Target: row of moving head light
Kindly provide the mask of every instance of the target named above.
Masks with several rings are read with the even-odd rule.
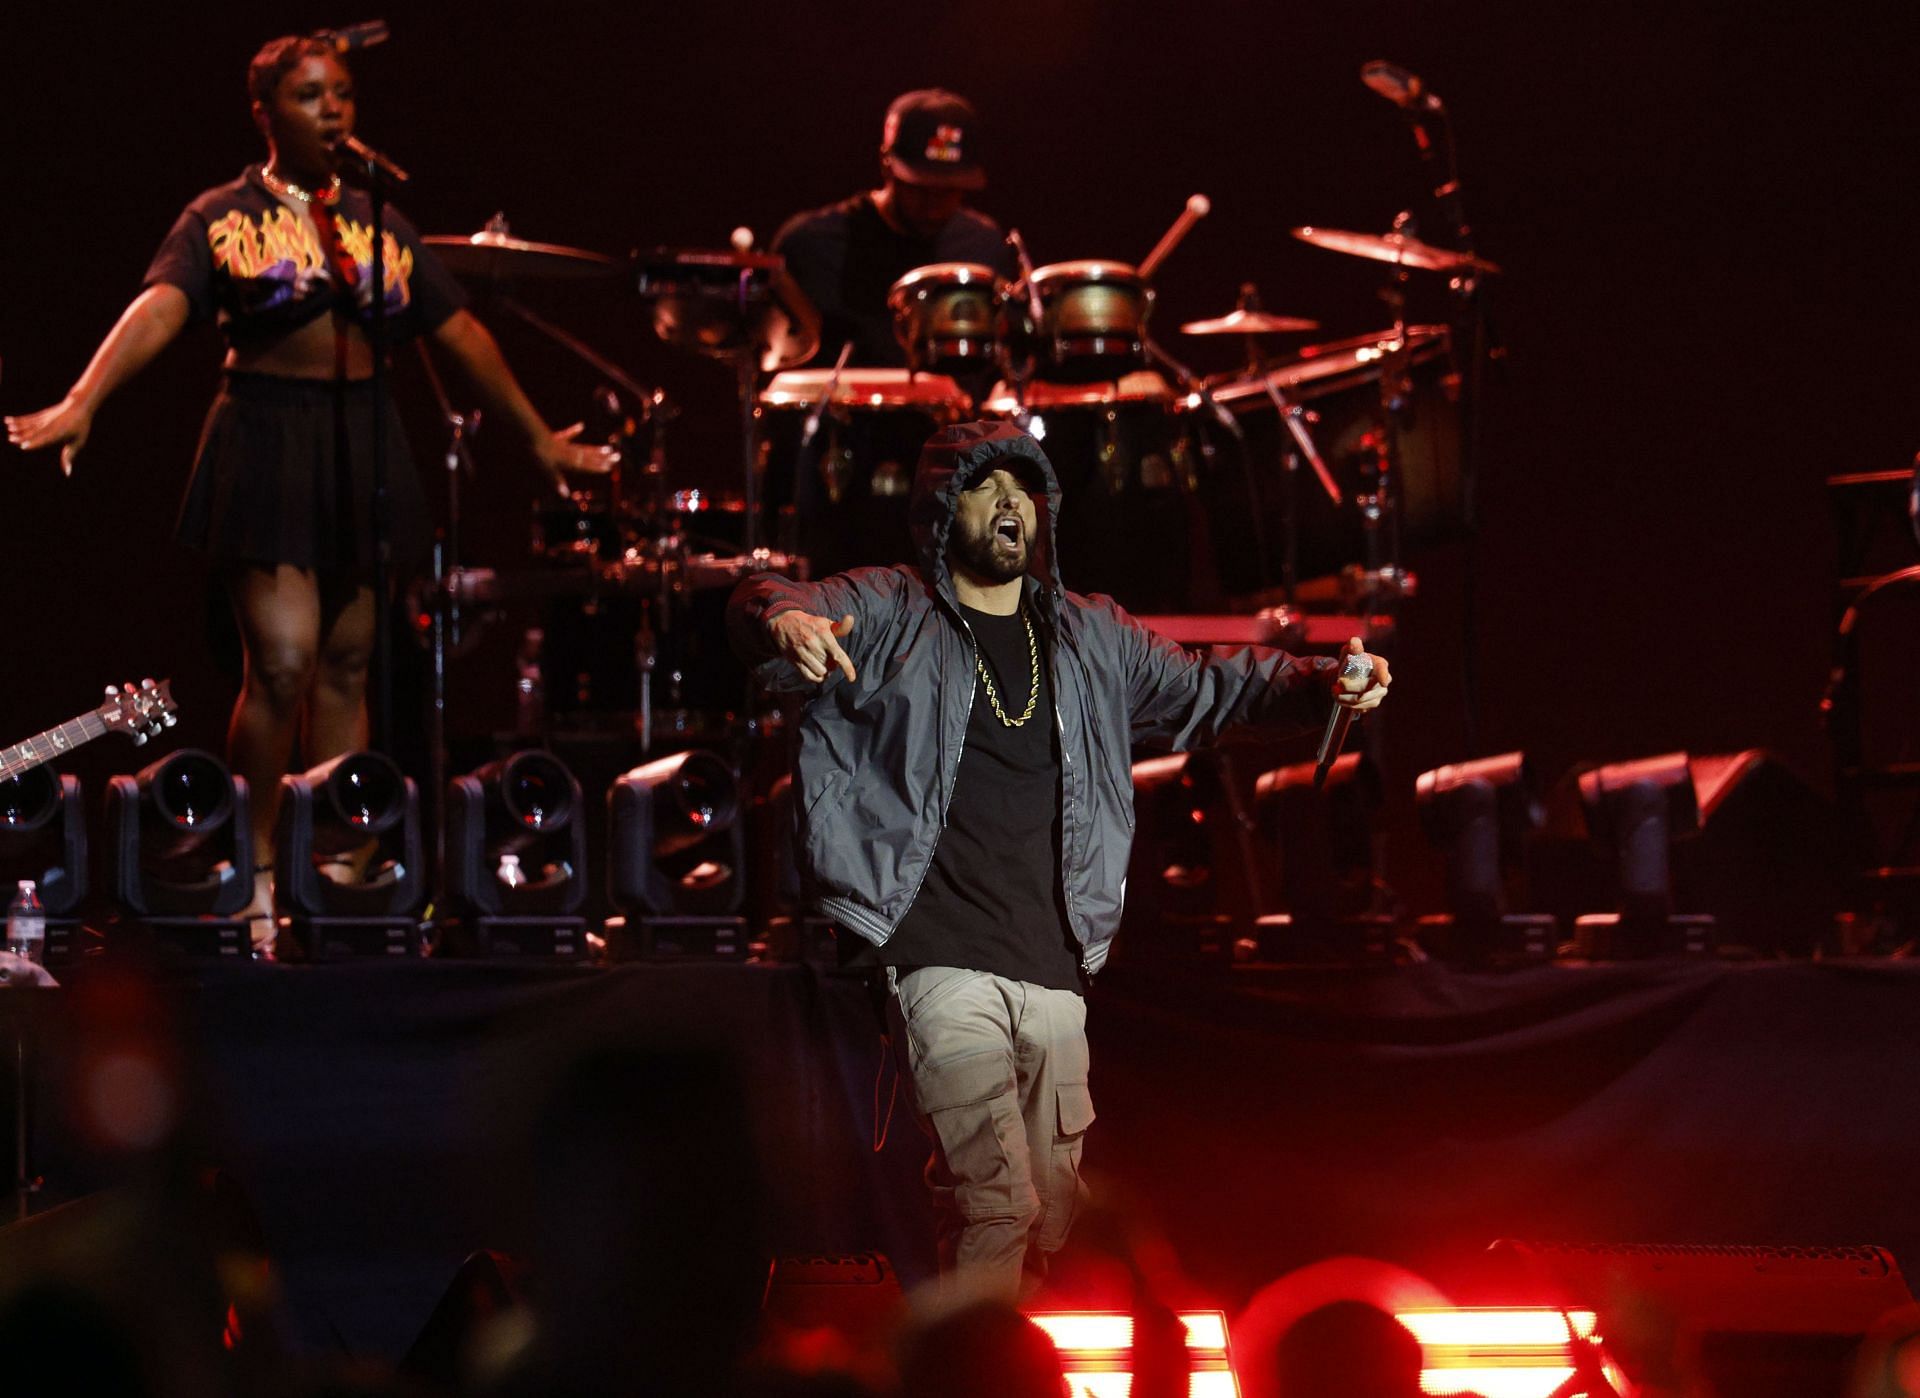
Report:
[[[1362,753],[1341,756],[1321,791],[1313,787],[1311,762],[1277,768],[1242,784],[1229,751],[1216,749],[1138,762],[1134,768],[1138,824],[1129,880],[1127,913],[1136,946],[1157,935],[1169,950],[1278,961],[1370,959],[1389,955],[1392,940],[1411,929],[1425,947],[1459,961],[1546,957],[1559,951],[1604,958],[1707,952],[1735,943],[1766,951],[1807,950],[1836,903],[1836,853],[1826,804],[1763,751],[1698,756],[1679,752],[1630,761],[1577,767],[1548,792],[1525,753],[1515,752],[1428,770],[1414,784],[1423,833],[1444,869],[1444,913],[1408,920],[1380,882],[1379,815],[1385,794],[1378,770]]]
[[[245,927],[235,921],[252,900],[255,872],[248,785],[212,753],[188,748],[165,756],[134,775],[112,777],[105,802],[107,891],[117,919],[184,932],[206,930],[205,951],[243,951]],[[357,751],[283,779],[273,867],[276,911],[298,931],[309,922],[364,929],[368,949],[401,946],[400,929],[423,912],[428,896],[418,790],[390,758]],[[588,841],[580,783],[557,758],[526,750],[454,779],[447,794],[446,909],[456,920],[519,919],[540,923],[576,918],[588,895]],[[642,917],[728,916],[741,907],[744,852],[738,779],[724,758],[692,750],[653,761],[621,775],[608,791],[607,893],[616,909]],[[34,879],[50,921],[50,954],[56,954],[88,894],[88,842],[80,782],[43,766],[0,785],[0,880]]]

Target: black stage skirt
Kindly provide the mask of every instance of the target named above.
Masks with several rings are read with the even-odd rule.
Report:
[[[337,382],[228,371],[206,420],[175,532],[178,542],[221,563],[288,564],[317,572],[371,578],[374,559],[372,524],[374,413],[370,381]],[[430,521],[418,475],[397,413],[389,400],[384,418],[391,540],[395,576],[404,576],[424,560],[430,539]]]

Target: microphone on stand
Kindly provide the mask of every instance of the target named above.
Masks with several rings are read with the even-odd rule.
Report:
[[[831,403],[853,348],[852,339],[844,343],[837,359],[819,395],[814,402],[804,421],[800,450],[803,455],[811,446],[819,432],[823,417]]]
[[[348,157],[364,166],[376,168],[390,184],[399,185],[407,183],[410,179],[409,173],[381,152],[367,145],[349,133],[335,141],[332,149],[337,157]]]
[[[1312,784],[1316,791],[1321,790],[1334,762],[1340,753],[1353,720],[1353,711],[1337,702],[1330,713],[1316,755]],[[1370,681],[1374,670],[1372,659],[1368,655],[1348,653],[1335,683],[1336,697],[1343,681],[1351,680]]]
[[[1426,112],[1443,114],[1445,110],[1439,98],[1429,90],[1419,76],[1400,66],[1383,60],[1374,60],[1363,65],[1360,76],[1366,86],[1411,114]]]
[[[330,45],[336,53],[346,53],[384,42],[390,37],[388,26],[384,20],[373,20],[352,25],[339,29],[323,29],[314,32],[310,37]]]
[[[1033,282],[1034,267],[1018,228],[1008,230],[1005,240],[1014,250],[1022,281],[1026,288],[1030,314],[1037,332],[1042,322],[1044,311],[1037,289]]]

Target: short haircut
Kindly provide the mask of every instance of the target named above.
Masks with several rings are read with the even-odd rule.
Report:
[[[287,35],[272,40],[261,47],[249,64],[247,82],[249,95],[252,100],[263,103],[269,102],[282,79],[306,57],[320,55],[338,56],[334,45],[328,40],[316,35]]]

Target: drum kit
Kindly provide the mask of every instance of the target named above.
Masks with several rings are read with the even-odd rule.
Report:
[[[1062,573],[1077,590],[1109,592],[1138,612],[1179,612],[1237,603],[1290,602],[1303,577],[1357,568],[1360,604],[1387,614],[1412,583],[1400,565],[1403,539],[1444,529],[1460,507],[1459,455],[1449,411],[1451,334],[1446,326],[1405,324],[1404,289],[1413,271],[1461,278],[1498,271],[1486,261],[1421,242],[1403,228],[1381,236],[1310,227],[1293,230],[1304,243],[1389,266],[1394,324],[1377,333],[1270,354],[1272,337],[1311,335],[1316,320],[1267,312],[1249,283],[1230,312],[1178,327],[1196,340],[1239,340],[1245,362],[1229,373],[1196,376],[1152,339],[1153,272],[1207,205],[1199,195],[1141,265],[1091,258],[1033,266],[1014,232],[1019,275],[1008,280],[986,265],[951,261],[913,269],[892,284],[887,304],[907,367],[804,366],[817,353],[805,300],[778,256],[752,251],[744,229],[729,249],[654,249],[626,259],[514,238],[499,217],[479,234],[424,239],[454,274],[588,364],[609,383],[623,465],[607,478],[535,508],[531,568],[507,573],[442,564],[436,596],[458,642],[459,609],[531,600],[551,603],[538,674],[548,710],[636,714],[641,749],[710,737],[746,709],[746,676],[726,658],[719,617],[732,582],[760,568],[816,577],[848,567],[911,561],[907,501],[921,444],[940,426],[977,417],[1007,419],[1043,440],[1067,500],[1057,525]],[[717,493],[676,482],[663,443],[672,404],[514,297],[528,282],[624,278],[662,342],[733,367],[741,446],[736,485]]]

